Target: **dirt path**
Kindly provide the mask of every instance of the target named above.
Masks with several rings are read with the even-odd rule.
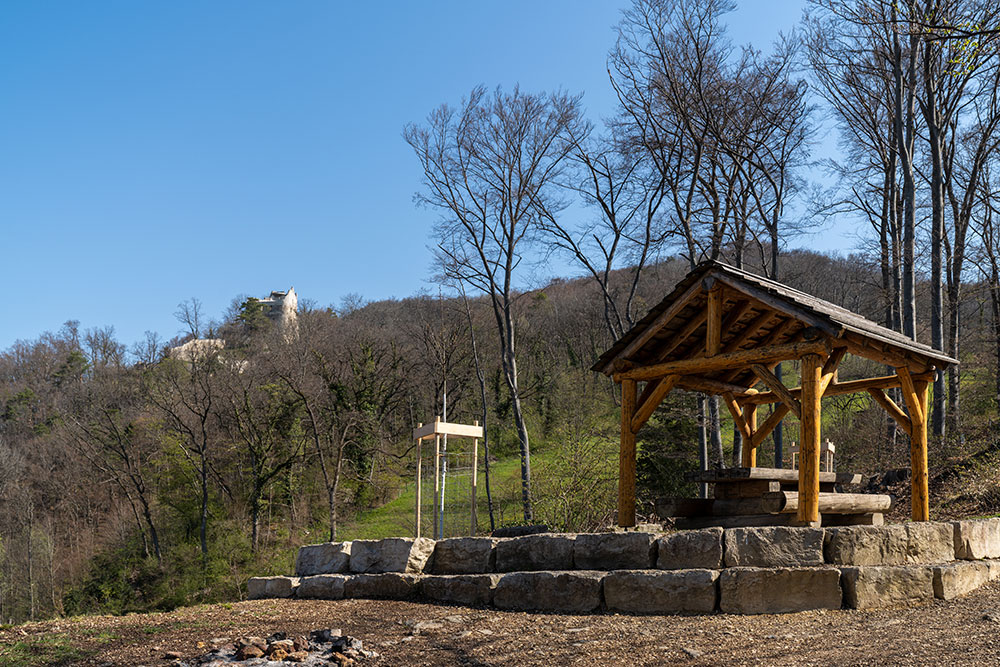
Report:
[[[170,665],[163,657],[165,651],[178,651],[190,659],[210,649],[212,642],[250,634],[264,636],[280,630],[298,634],[323,627],[339,627],[382,655],[373,665],[644,665],[863,665],[992,664],[1000,660],[1000,581],[959,600],[878,612],[836,611],[764,616],[639,617],[615,615],[565,615],[514,613],[391,601],[259,601],[195,607],[160,614],[84,617],[0,629],[0,666],[68,664],[95,665]],[[414,634],[414,622],[429,622],[430,627]]]

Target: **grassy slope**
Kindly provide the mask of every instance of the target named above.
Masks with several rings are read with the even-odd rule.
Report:
[[[352,522],[343,524],[338,532],[338,540],[375,539],[393,536],[412,535],[414,520],[415,484],[410,482],[403,488],[395,499],[379,507],[359,513]],[[516,511],[512,512],[509,506],[510,499],[516,497],[520,489],[520,458],[516,456],[493,462],[490,469],[492,490],[495,506],[498,510],[497,524],[516,519]],[[483,471],[479,469],[477,507],[479,532],[486,532],[490,528]],[[423,517],[423,535],[431,536],[431,516],[428,503],[433,490],[430,482],[425,481],[422,488],[425,510]],[[554,453],[548,451],[532,452],[532,466],[542,463]],[[467,512],[468,504],[453,501],[450,496],[446,506],[461,507],[463,512]],[[462,515],[467,530],[468,521]]]

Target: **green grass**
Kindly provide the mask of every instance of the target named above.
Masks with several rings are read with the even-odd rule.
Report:
[[[26,667],[67,665],[84,659],[94,652],[85,651],[73,646],[71,640],[68,636],[56,634],[33,639],[19,641],[7,646],[0,646],[0,667]]]
[[[357,539],[377,539],[395,536],[412,535],[414,523],[415,483],[409,481],[396,498],[382,506],[359,513],[352,522],[341,525],[338,531],[337,541],[345,541]],[[520,459],[516,455],[492,463],[490,468],[491,486],[498,526],[517,518],[517,512],[510,509],[508,501],[520,492]],[[477,487],[477,521],[480,533],[489,530],[489,518],[485,487],[485,476],[480,468]],[[432,531],[429,500],[433,493],[432,483],[425,480],[422,486],[423,501],[426,508],[422,522],[422,534],[429,537]],[[532,464],[533,468],[554,454],[544,451],[532,452]],[[468,513],[468,502],[449,496],[445,505],[453,507],[463,507],[463,512]],[[463,519],[464,529],[468,530],[469,519]]]

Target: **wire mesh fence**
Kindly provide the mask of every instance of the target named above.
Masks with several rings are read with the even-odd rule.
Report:
[[[420,535],[437,539],[471,535],[476,534],[478,518],[474,511],[473,485],[476,463],[470,443],[453,442],[446,445],[442,442],[438,467],[434,463],[434,446],[432,441],[422,448],[421,458]]]

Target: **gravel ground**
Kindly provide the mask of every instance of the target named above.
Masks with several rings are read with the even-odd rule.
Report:
[[[341,601],[270,600],[192,607],[167,613],[83,617],[0,628],[0,665],[170,665],[164,654],[173,650],[190,659],[204,653],[216,642],[248,635],[266,636],[279,630],[302,635],[313,629],[332,627],[359,638],[382,656],[363,665],[664,665],[861,665],[996,664],[1000,658],[1000,582],[995,582],[959,600],[874,612],[842,611],[752,616],[641,616],[532,614],[392,601],[345,600]]]

